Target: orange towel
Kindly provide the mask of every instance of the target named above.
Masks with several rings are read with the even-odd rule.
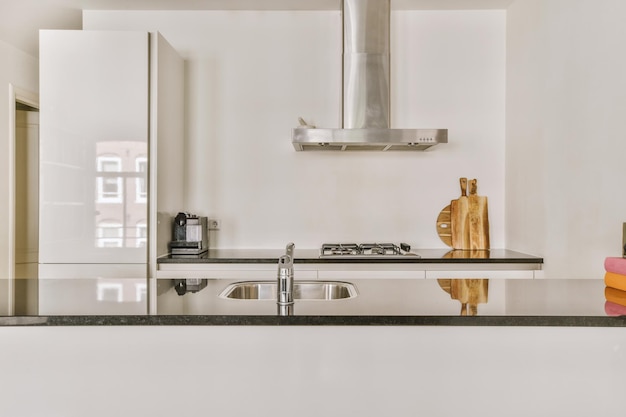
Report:
[[[606,301],[605,304],[605,313],[609,316],[626,316],[626,306],[624,306],[614,303],[610,301]]]
[[[626,258],[612,257],[606,257],[604,263],[605,271],[610,272],[626,275]]]
[[[624,291],[609,287],[605,287],[605,297],[606,301],[610,301],[610,302],[624,306],[626,306],[626,291]]]
[[[611,272],[606,272],[605,274],[604,281],[606,286],[618,289],[626,292],[626,275],[619,274]]]

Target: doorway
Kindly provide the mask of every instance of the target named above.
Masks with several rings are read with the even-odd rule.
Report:
[[[11,129],[10,142],[10,194],[9,221],[10,226],[9,269],[7,310],[8,315],[36,315],[38,311],[38,269],[39,231],[39,101],[35,94],[10,86],[11,111],[10,118]]]

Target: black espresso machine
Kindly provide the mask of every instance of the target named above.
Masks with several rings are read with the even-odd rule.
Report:
[[[179,212],[174,219],[173,228],[173,238],[169,245],[171,255],[200,255],[208,251],[208,238],[207,217],[202,217],[185,212]]]

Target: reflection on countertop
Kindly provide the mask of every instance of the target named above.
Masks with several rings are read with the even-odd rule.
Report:
[[[450,280],[450,294],[442,290],[441,282],[434,280],[388,279],[343,279],[339,273],[335,280],[351,282],[358,290],[358,297],[344,300],[314,301],[297,300],[295,304],[295,315],[337,316],[372,316],[381,315],[422,316],[459,315],[459,302],[480,305],[480,316],[514,316],[521,315],[544,316],[606,316],[604,309],[604,283],[600,280]],[[275,300],[242,300],[222,299],[217,296],[228,286],[246,279],[236,280],[208,280],[207,287],[197,293],[178,296],[173,288],[161,292],[158,314],[213,315],[276,315]],[[457,288],[452,293],[452,285]]]
[[[461,304],[460,316],[464,316],[468,315],[473,316],[478,315],[478,304],[488,302],[489,279],[484,279],[468,278],[466,279],[438,279],[439,286],[449,294],[452,299],[458,300]],[[485,259],[490,257],[490,250],[451,250],[444,255],[443,258],[466,259]]]
[[[488,297],[489,279],[437,279],[438,283],[443,290],[449,294],[452,299],[458,300],[461,304],[460,316],[464,316],[469,315],[474,316],[478,315],[478,304],[488,302]]]
[[[0,316],[9,315],[9,309],[14,310],[12,315],[19,316],[78,315],[140,315],[147,314],[148,309],[147,288],[146,279],[130,278],[88,278],[40,279],[20,278],[12,282],[6,279],[0,279]],[[15,294],[11,306],[3,301],[10,299],[6,295],[11,293],[11,285]]]
[[[149,315],[143,286],[140,280],[123,279],[119,283],[97,280],[46,279],[39,283],[39,304],[46,310],[22,315],[45,316],[51,320],[27,320],[14,317],[0,317],[0,325],[140,325],[147,324],[191,325],[272,325],[277,324],[320,325],[455,325],[626,326],[626,316],[616,317],[616,310],[606,310],[606,303],[620,301],[614,294],[608,294],[603,280],[452,280],[448,283],[429,279],[342,279],[339,273],[335,280],[350,282],[356,286],[359,295],[351,299],[329,300],[295,300],[293,317],[277,317],[276,300],[244,300],[219,298],[219,294],[229,285],[247,279],[219,280],[207,280],[207,285],[198,292],[178,296],[172,280],[159,280],[157,314]],[[464,302],[466,317],[459,317],[459,305]],[[6,280],[0,280],[0,287],[5,289]],[[626,296],[626,292],[620,292],[618,296]],[[478,306],[473,313],[471,305]]]

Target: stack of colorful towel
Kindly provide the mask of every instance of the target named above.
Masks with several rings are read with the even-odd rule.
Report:
[[[608,257],[604,261],[605,273],[604,281],[606,286],[605,291],[605,311],[608,316],[617,316],[626,315],[626,258]]]

